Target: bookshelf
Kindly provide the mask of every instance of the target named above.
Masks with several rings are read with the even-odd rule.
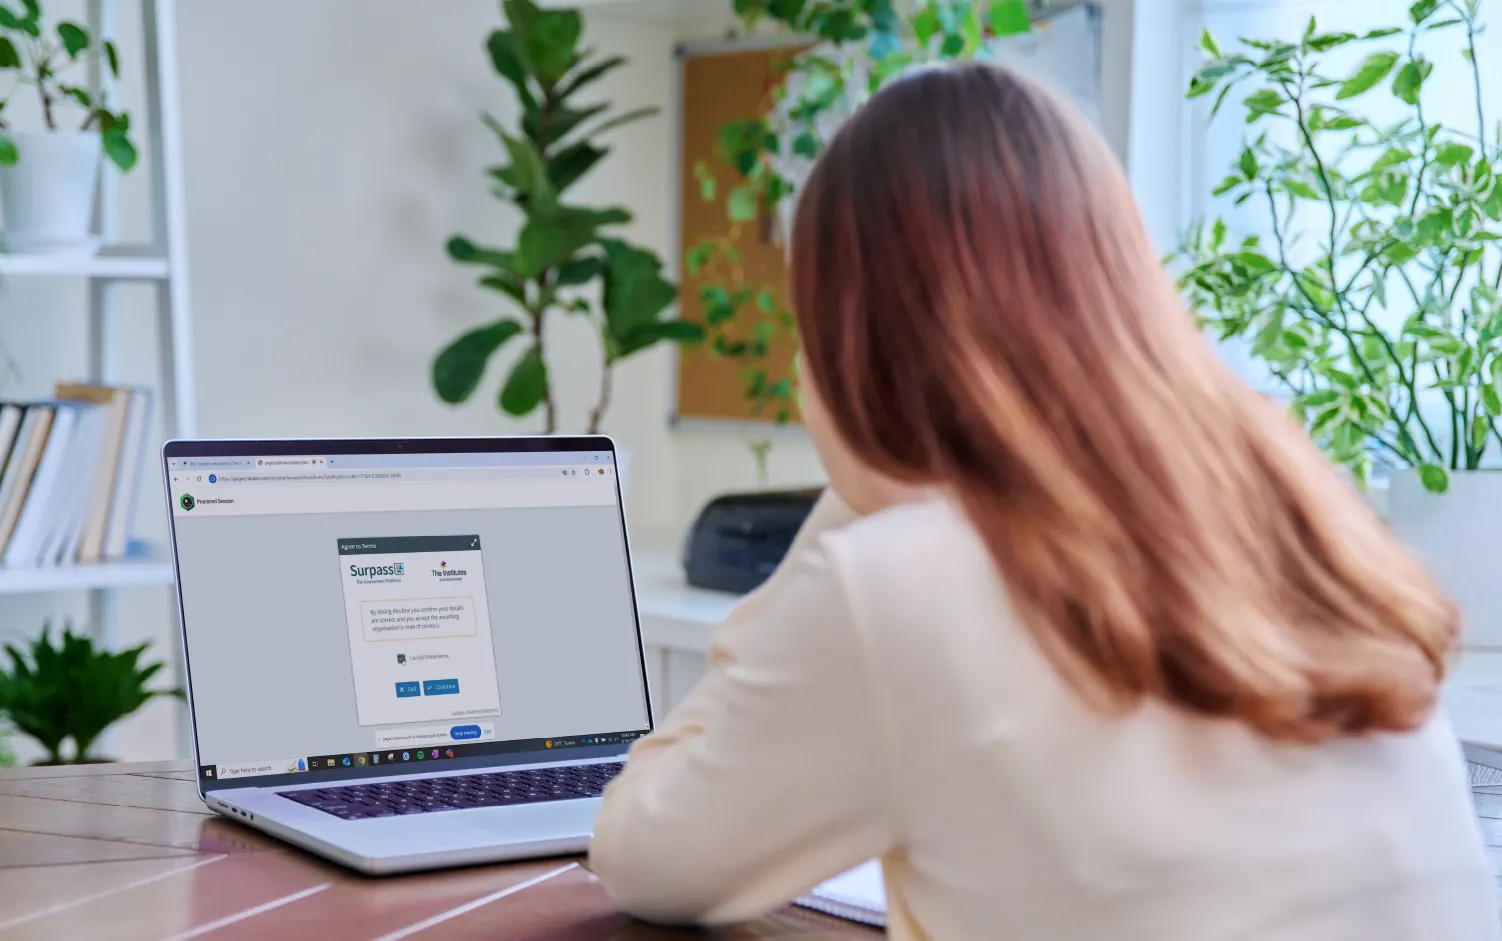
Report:
[[[135,171],[149,173],[152,241],[145,245],[115,243],[118,226],[117,186],[112,171],[101,169],[95,228],[106,244],[97,255],[0,253],[0,278],[80,278],[89,284],[88,381],[106,383],[120,379],[119,337],[155,327],[161,372],[154,390],[161,423],[153,440],[193,436],[196,423],[181,150],[174,0],[140,0],[142,47],[138,52],[144,65],[146,157]],[[96,641],[112,647],[118,643],[116,591],[135,588],[171,588],[175,575],[166,550],[157,547],[147,555],[94,564],[28,568],[0,568],[0,595],[87,590],[89,594],[89,625]],[[155,323],[120,316],[116,288],[125,282],[143,282],[155,286]],[[119,0],[88,0],[87,18],[92,35],[116,40]],[[170,665],[178,688],[186,686],[174,592],[168,602],[172,617],[161,653]],[[140,457],[143,465],[137,486],[149,488],[154,477],[156,447],[150,445]],[[89,78],[95,91],[113,94],[114,79],[94,62]],[[186,709],[179,717],[179,750],[187,745]],[[154,502],[148,493],[140,494],[141,513],[149,513]]]

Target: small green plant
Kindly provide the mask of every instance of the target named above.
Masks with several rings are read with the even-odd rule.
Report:
[[[19,14],[0,1],[0,72],[14,72],[15,82],[0,103],[0,165],[15,164],[20,156],[13,142],[7,137],[4,110],[16,88],[29,85],[38,93],[43,121],[48,131],[59,131],[63,107],[75,107],[83,112],[80,130],[98,129],[104,153],[122,172],[135,166],[137,151],[129,136],[131,120],[128,112],[111,110],[106,101],[96,98],[89,90],[69,80],[66,74],[92,57],[102,57],[111,74],[119,78],[119,61],[115,46],[108,40],[96,43],[85,28],[73,22],[61,21],[50,34],[44,28],[39,0],[20,0],[23,9]]]
[[[1395,467],[1414,468],[1429,491],[1446,491],[1451,472],[1477,469],[1502,437],[1497,424],[1502,412],[1502,134],[1482,110],[1482,70],[1476,55],[1480,0],[1418,0],[1404,26],[1365,32],[1321,31],[1313,17],[1297,39],[1240,39],[1237,49],[1222,49],[1206,31],[1198,44],[1206,59],[1192,78],[1188,96],[1215,96],[1212,118],[1236,87],[1248,89],[1239,106],[1251,132],[1229,173],[1213,193],[1261,209],[1270,239],[1236,233],[1222,218],[1194,228],[1183,242],[1180,285],[1206,329],[1218,339],[1245,338],[1324,452],[1365,482],[1376,452]],[[1420,50],[1425,36],[1447,31],[1457,38],[1474,109],[1474,125],[1453,128],[1437,122],[1425,110],[1426,83],[1435,66]],[[1360,107],[1380,94],[1401,106],[1400,120],[1379,123]],[[1347,46],[1365,52],[1354,69],[1332,70],[1328,54]]]
[[[36,740],[47,751],[46,764],[65,763],[64,743],[73,741],[73,762],[97,760],[91,750],[107,728],[141,708],[151,698],[161,695],[182,695],[177,691],[150,690],[147,685],[163,667],[163,663],[139,664],[148,643],[114,653],[96,648],[92,640],[65,627],[59,645],[54,645],[50,627],[44,626],[41,636],[24,649],[7,643],[8,669],[0,669],[0,712],[18,731]]]
[[[490,358],[518,336],[527,344],[500,389],[498,404],[505,413],[523,417],[542,407],[546,433],[557,431],[559,421],[545,354],[546,324],[553,313],[587,316],[599,332],[602,355],[601,383],[586,426],[591,434],[598,431],[611,399],[615,365],[661,342],[693,342],[703,337],[702,327],[666,316],[677,299],[677,287],[663,277],[658,256],[606,232],[632,220],[630,213],[620,207],[587,207],[565,203],[564,194],[611,152],[599,136],[656,112],[652,107],[612,115],[609,103],[579,104],[580,93],[625,63],[621,57],[599,58],[580,46],[583,20],[577,10],[541,10],[529,0],[505,0],[504,11],[510,27],[492,32],[486,45],[494,70],[511,85],[521,111],[519,126],[509,129],[487,114],[483,119],[503,147],[508,162],[489,168],[493,196],[516,207],[524,221],[514,246],[505,249],[482,246],[462,235],[451,238],[446,249],[453,260],[483,268],[479,284],[504,296],[517,313],[464,333],[439,353],[432,364],[432,380],[438,396],[447,403],[466,402],[478,389]]]

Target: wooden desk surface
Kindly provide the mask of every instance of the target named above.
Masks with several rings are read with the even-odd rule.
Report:
[[[384,941],[410,937],[429,939],[645,941],[699,937],[701,933],[649,927],[618,913],[580,859],[555,859],[376,879],[355,874],[206,811],[186,762],[0,771],[0,940],[73,938],[172,941],[261,938]],[[876,934],[808,911],[789,909],[751,924],[707,935],[725,938],[796,938],[800,941],[856,941]]]

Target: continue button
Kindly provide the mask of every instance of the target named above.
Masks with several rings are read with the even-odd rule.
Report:
[[[423,680],[422,685],[422,692],[424,696],[455,694],[459,692],[459,682],[455,679]]]
[[[451,738],[455,740],[478,739],[481,734],[481,728],[477,725],[453,726],[450,731]]]

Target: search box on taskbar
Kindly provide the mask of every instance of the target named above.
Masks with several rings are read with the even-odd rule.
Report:
[[[495,734],[493,723],[458,720],[453,725],[390,729],[378,733],[378,743],[381,747],[438,744],[459,741],[485,741],[493,739]]]

